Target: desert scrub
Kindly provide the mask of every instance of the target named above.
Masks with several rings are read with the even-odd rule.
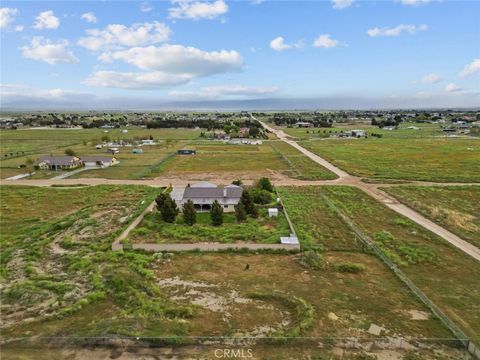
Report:
[[[362,272],[366,269],[365,265],[358,263],[338,263],[340,264],[335,264],[334,267],[337,272],[348,273],[358,273]]]
[[[276,292],[255,292],[248,295],[249,298],[265,301],[275,301],[280,303],[286,307],[294,313],[294,319],[288,328],[277,330],[270,335],[273,337],[277,337],[281,339],[280,341],[287,340],[281,338],[297,337],[303,334],[313,326],[315,319],[315,311],[312,305],[308,303],[303,299],[299,297]]]
[[[323,257],[320,253],[317,252],[312,250],[308,250],[303,252],[299,254],[298,259],[300,264],[305,267],[309,269],[318,270],[323,269],[325,266],[325,261]]]
[[[407,266],[411,264],[417,264],[425,262],[430,262],[436,259],[436,254],[431,250],[425,247],[411,243],[405,242],[400,242],[388,231],[375,232],[374,240],[388,257],[398,265]]]

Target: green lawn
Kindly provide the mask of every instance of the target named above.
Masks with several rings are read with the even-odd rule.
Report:
[[[355,223],[361,230],[372,238],[394,262],[398,264],[411,280],[459,326],[476,341],[480,341],[480,283],[480,265],[477,261],[425,229],[387,208],[358,189],[344,186],[326,186],[322,187],[292,187],[278,188],[296,228],[306,233],[307,237],[300,236],[300,242],[316,237],[322,231],[329,235],[330,228],[339,228],[335,223],[324,225],[320,223],[320,229],[316,229],[314,224],[321,215],[312,215],[312,208],[303,205],[313,201],[317,203],[322,201],[315,200],[320,192],[325,195]],[[296,212],[290,210],[298,206]]]
[[[353,139],[349,140],[337,139],[299,142],[302,146],[327,159],[339,167],[354,175],[380,179],[395,179],[448,182],[480,182],[480,140],[474,139],[456,139],[452,138],[424,139],[386,139]]]
[[[480,247],[480,186],[454,186],[450,187],[404,186],[392,186],[383,189],[410,207],[417,210],[430,219],[478,247]]]
[[[145,216],[142,222],[129,234],[129,240],[135,243],[185,243],[208,242],[233,243],[235,242],[258,243],[279,243],[281,236],[287,236],[290,232],[285,216],[281,212],[277,218],[269,218],[267,214],[267,209],[260,209],[260,215],[258,219],[253,219],[249,217],[244,223],[237,223],[234,213],[224,213],[224,224],[220,226],[215,226],[211,225],[210,213],[197,213],[197,223],[192,226],[186,225],[181,214],[179,216],[176,223],[167,223],[162,220],[159,212],[155,210]]]

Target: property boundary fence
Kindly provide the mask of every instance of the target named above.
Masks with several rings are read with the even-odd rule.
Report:
[[[397,267],[393,261],[388,258],[382,250],[347,217],[328,197],[323,194],[319,194],[327,204],[358,237],[375,255],[379,257],[390,270],[405,284],[422,303],[430,309],[434,315],[438,317],[443,324],[450,330],[469,352],[478,359],[480,359],[480,348],[473,343],[469,338],[446,314],[423,293],[401,270]]]

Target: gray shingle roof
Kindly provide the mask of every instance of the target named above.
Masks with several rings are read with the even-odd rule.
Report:
[[[38,158],[35,163],[37,165],[44,162],[55,166],[65,166],[70,165],[73,163],[78,163],[82,161],[77,157],[73,156],[43,156],[39,158]]]

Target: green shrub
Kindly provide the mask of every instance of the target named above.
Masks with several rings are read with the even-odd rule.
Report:
[[[305,251],[300,254],[299,256],[299,260],[300,264],[307,268],[316,270],[323,269],[325,266],[325,261],[322,255],[315,251],[309,250],[310,251]]]
[[[364,271],[366,267],[362,264],[356,263],[342,263],[338,264],[334,265],[336,271],[344,273],[359,273]]]

